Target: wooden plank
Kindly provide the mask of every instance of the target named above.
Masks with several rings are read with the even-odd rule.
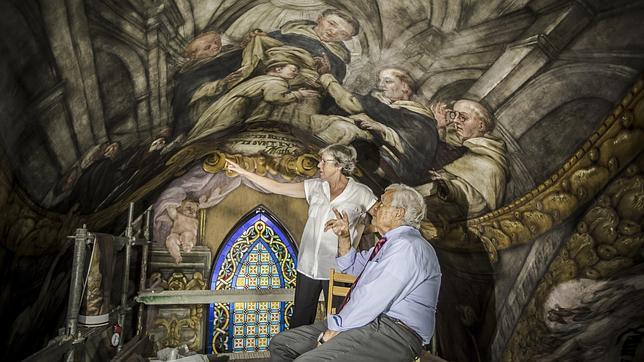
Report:
[[[348,287],[334,286],[333,289],[333,295],[340,296],[346,296],[348,292],[351,289]]]
[[[357,277],[353,275],[349,274],[337,273],[337,271],[334,275],[334,281],[337,282],[348,283],[354,283]]]

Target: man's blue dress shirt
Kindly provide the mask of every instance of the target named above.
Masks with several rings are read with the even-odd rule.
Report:
[[[364,326],[374,320],[383,313],[390,317],[401,321],[416,332],[422,339],[424,344],[428,344],[434,332],[436,308],[441,279],[441,273],[435,250],[421,235],[417,229],[407,226],[400,226],[382,235],[388,240],[373,260],[369,261],[369,257],[374,248],[359,252],[352,248],[346,255],[336,258],[336,264],[342,272],[357,275],[363,274],[352,289],[350,299],[338,314],[330,315],[328,319],[328,329],[336,331],[343,331]]]

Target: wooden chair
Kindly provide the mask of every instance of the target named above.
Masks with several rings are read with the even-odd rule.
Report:
[[[339,297],[345,297],[349,291],[350,287],[344,286],[336,285],[336,283],[341,283],[350,284],[354,283],[357,278],[356,276],[349,274],[341,273],[337,272],[332,268],[330,271],[329,286],[326,300],[327,304],[327,315],[331,314],[335,314],[336,310],[333,306],[333,302],[334,296]]]

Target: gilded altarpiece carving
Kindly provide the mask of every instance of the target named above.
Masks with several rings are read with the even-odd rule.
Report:
[[[167,347],[174,347],[186,344],[191,351],[204,351],[204,305],[163,305],[149,307],[147,316],[149,333],[154,339],[159,349]],[[208,247],[202,246],[196,246],[191,253],[185,254],[182,264],[176,264],[165,248],[161,247],[154,247],[151,252],[150,275],[150,285],[169,291],[192,290],[206,290],[207,281],[204,276],[209,275],[211,260],[211,253]]]

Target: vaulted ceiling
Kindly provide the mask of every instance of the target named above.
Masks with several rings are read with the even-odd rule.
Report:
[[[609,116],[644,71],[644,1],[610,0],[354,0],[350,1],[330,0],[123,0],[10,0],[0,3],[0,90],[4,96],[0,103],[0,205],[8,216],[29,215],[2,225],[2,236],[10,235],[6,248],[17,255],[50,256],[58,245],[57,235],[34,225],[71,222],[58,213],[49,213],[43,202],[75,166],[87,161],[87,156],[104,142],[119,141],[127,147],[143,147],[164,127],[172,127],[173,78],[184,60],[180,54],[190,39],[205,31],[221,31],[227,43],[236,44],[250,29],[275,30],[289,20],[316,19],[323,9],[336,8],[353,14],[363,26],[359,35],[346,44],[353,56],[345,82],[349,89],[363,93],[374,85],[376,70],[391,64],[408,69],[420,84],[417,100],[427,105],[436,100],[453,101],[462,97],[483,102],[493,111],[498,123],[495,134],[506,142],[510,153],[511,179],[506,191],[507,214],[520,215],[522,202],[534,201],[534,214],[541,213],[546,202],[532,197],[553,184],[580,155],[596,155],[586,141],[597,141]],[[525,308],[538,284],[577,226],[577,220],[569,220],[546,236],[526,240],[514,249],[499,244],[501,239],[488,240],[501,250],[493,276],[498,282],[491,293],[499,305],[491,305],[505,331],[494,336],[496,358],[501,356]],[[497,220],[489,214],[488,223],[480,222],[481,230],[496,232],[517,220]],[[35,274],[47,263],[22,264],[17,260],[10,269]],[[19,197],[28,200],[22,210],[16,204]],[[638,174],[635,165],[627,170],[630,176]],[[561,255],[552,265],[563,264]],[[466,258],[463,264],[478,264]],[[517,231],[512,240],[522,239]],[[540,230],[539,223],[528,228]]]

